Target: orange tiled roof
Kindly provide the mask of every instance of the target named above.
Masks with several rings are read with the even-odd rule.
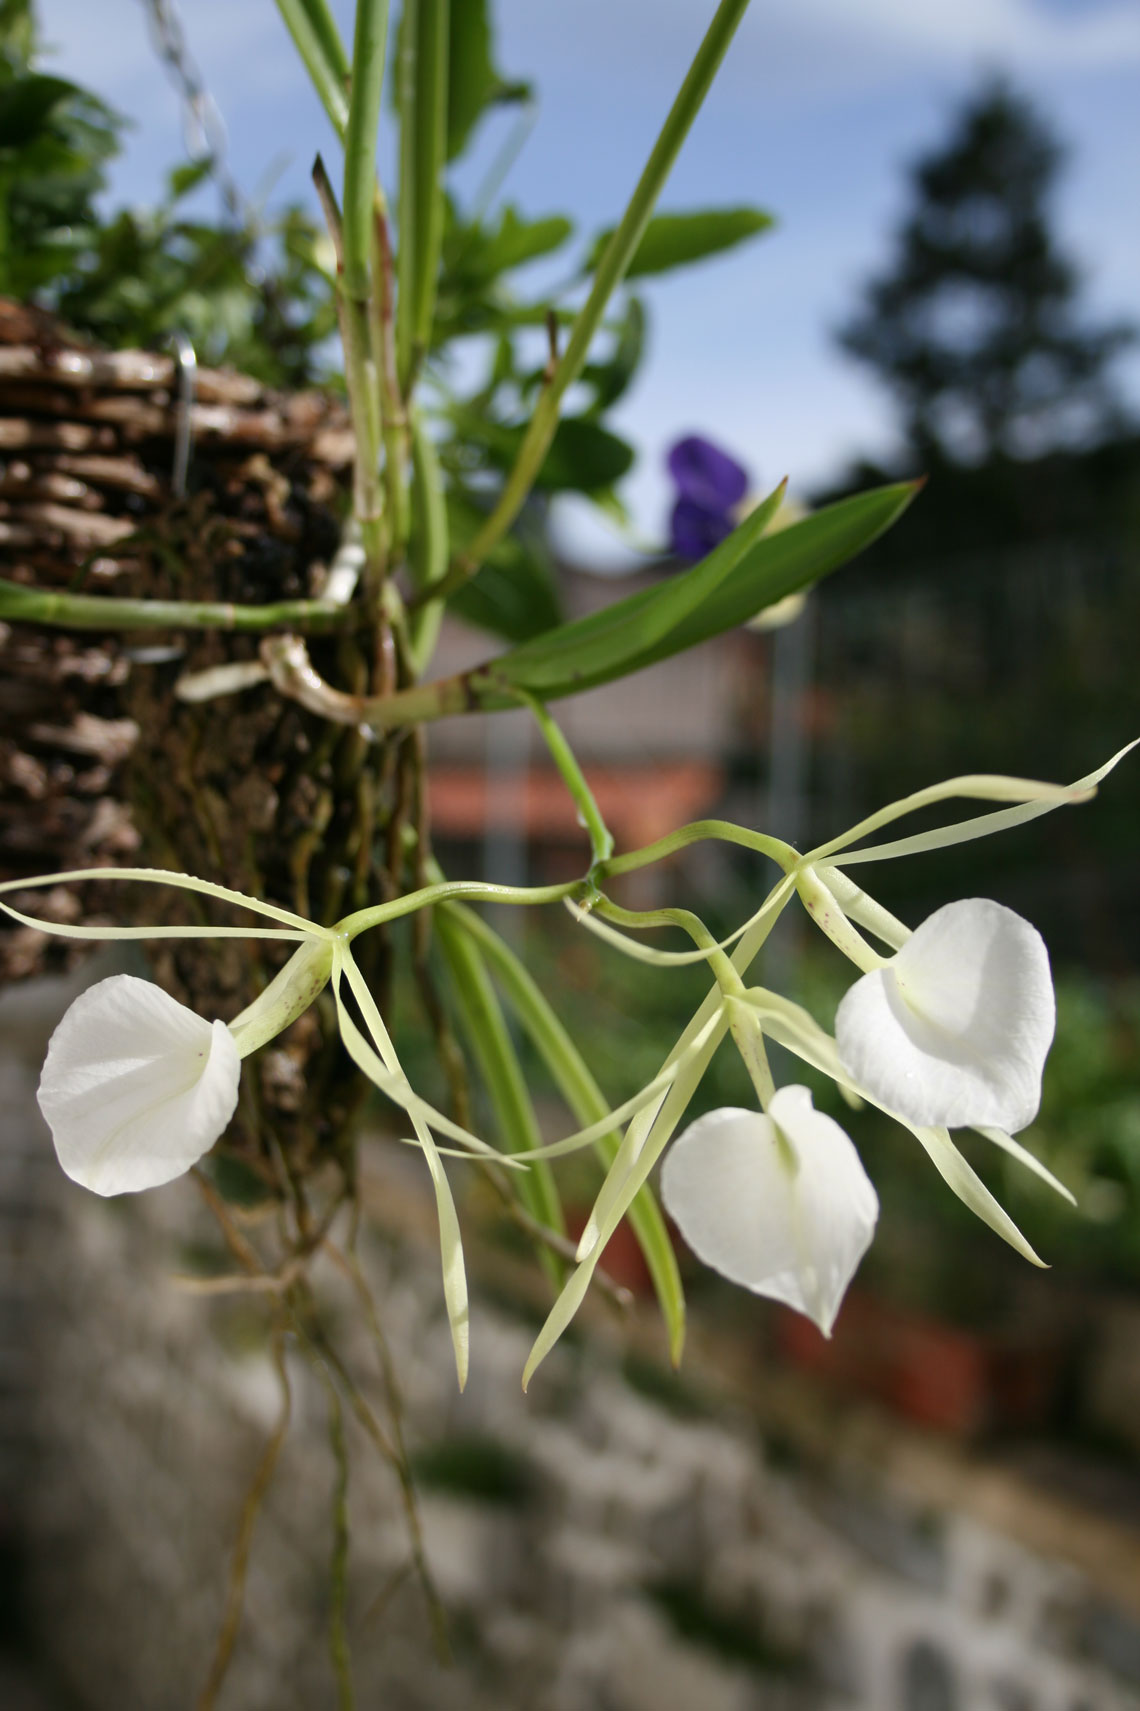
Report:
[[[552,770],[532,767],[516,775],[490,777],[481,769],[438,765],[429,772],[428,791],[433,829],[443,837],[480,838],[490,826],[508,823],[535,842],[570,843],[584,839],[576,809],[560,776]],[[641,765],[591,767],[587,775],[602,814],[620,847],[629,848],[648,843],[709,811],[721,796],[724,781],[722,769],[713,763],[692,760]]]

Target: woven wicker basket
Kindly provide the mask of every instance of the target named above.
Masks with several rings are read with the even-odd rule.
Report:
[[[174,697],[181,674],[256,656],[258,638],[218,632],[99,634],[0,624],[0,869],[5,877],[123,863],[182,869],[323,918],[387,894],[380,833],[401,788],[398,755],[346,728],[325,725],[266,686],[191,706]],[[178,373],[171,355],[87,350],[41,313],[0,299],[0,536],[7,578],[45,588],[169,599],[256,603],[318,596],[338,539],[354,446],[343,406],[315,392],[282,397],[240,373],[199,370],[189,411],[193,454],[184,498],[173,493],[172,469],[179,418]],[[306,1156],[342,1127],[343,1110],[313,1061],[332,1048],[318,1017],[311,1015],[267,1055],[239,1114],[238,1141],[250,1154],[264,1153],[266,1120]],[[266,948],[231,942],[166,941],[152,959],[158,979],[204,1014],[228,1018],[247,1003],[277,966]],[[199,920],[197,898],[146,887],[62,886],[23,905],[58,920]],[[0,978],[18,978],[70,962],[83,947],[17,927],[0,932]],[[314,661],[340,682],[364,681],[350,637],[312,642]]]

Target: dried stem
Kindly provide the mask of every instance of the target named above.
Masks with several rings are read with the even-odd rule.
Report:
[[[337,1686],[339,1711],[354,1711],[355,1699],[352,1680],[347,1624],[347,1585],[349,1534],[347,1501],[348,1497],[349,1467],[342,1409],[335,1385],[326,1374],[322,1374],[328,1399],[330,1444],[336,1469],[332,1500],[333,1544],[330,1567],[330,1653]]]
[[[356,1255],[339,1249],[330,1243],[325,1251],[351,1280],[362,1306],[378,1355],[384,1384],[392,1433],[398,1457],[397,1469],[410,1537],[413,1565],[427,1603],[438,1656],[444,1659],[450,1655],[445,1612],[427,1561],[417,1497],[405,1440],[403,1400],[389,1344],[381,1322],[375,1300]]]
[[[272,1341],[272,1358],[281,1388],[281,1409],[277,1423],[261,1455],[243,1503],[232,1556],[224,1613],[206,1683],[197,1702],[197,1711],[213,1711],[231,1660],[242,1617],[249,1558],[256,1521],[273,1476],[281,1449],[287,1435],[291,1417],[292,1398],[284,1356],[283,1335],[278,1327]]]

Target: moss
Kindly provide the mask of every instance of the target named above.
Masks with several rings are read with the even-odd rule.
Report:
[[[670,1413],[679,1418],[705,1418],[716,1413],[715,1405],[690,1382],[672,1370],[655,1361],[633,1352],[628,1355],[622,1365],[622,1374],[629,1386],[647,1399],[662,1406]]]
[[[676,1577],[668,1577],[646,1584],[645,1591],[678,1635],[690,1644],[712,1652],[725,1661],[740,1665],[760,1675],[802,1679],[809,1673],[809,1660],[803,1651],[774,1641],[765,1635],[762,1624],[754,1618],[711,1602],[697,1581]]]
[[[440,1491],[473,1501],[516,1510],[530,1507],[538,1496],[538,1479],[532,1464],[516,1450],[492,1438],[472,1435],[444,1440],[419,1450],[412,1458],[413,1475],[425,1490]]]

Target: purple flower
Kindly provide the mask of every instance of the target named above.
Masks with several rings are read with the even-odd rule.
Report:
[[[729,455],[701,436],[690,435],[677,442],[668,453],[668,465],[677,493],[671,519],[671,549],[678,557],[694,562],[702,558],[732,531],[736,524],[735,509],[744,498],[749,486],[748,472]]]

